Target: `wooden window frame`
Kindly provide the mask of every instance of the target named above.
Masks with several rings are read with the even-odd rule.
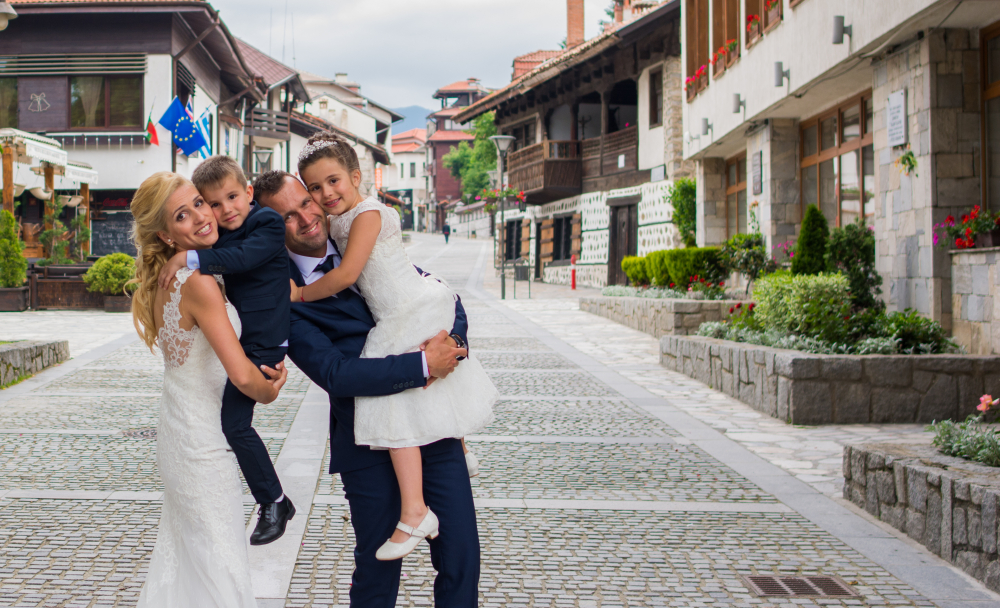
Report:
[[[687,61],[685,70],[686,78],[693,77],[703,65],[706,70],[705,74],[690,85],[685,84],[686,97],[689,102],[709,85],[710,60],[709,48],[711,24],[709,20],[709,0],[686,0],[686,39]]]
[[[127,78],[133,79],[138,78],[140,82],[140,110],[144,109],[144,86],[145,76],[141,74],[119,74],[92,73],[88,74],[74,74],[66,76],[67,97],[67,115],[67,131],[80,132],[140,132],[145,131],[145,126],[142,122],[142,112],[140,111],[139,126],[110,126],[111,105],[110,92],[111,88],[110,84],[111,80]],[[104,127],[72,127],[72,87],[71,82],[73,78],[86,78],[89,77],[103,77],[104,95]]]
[[[730,195],[738,195],[739,192],[747,190],[747,154],[745,150],[725,161],[725,179],[726,185],[725,206],[726,228],[727,240],[738,234],[738,216],[736,222],[736,226],[731,228],[729,224],[730,212],[729,201]],[[737,182],[734,184],[729,183],[730,175],[729,167],[736,165],[737,177]]]
[[[789,8],[793,8],[804,1],[805,0],[789,0]]]
[[[740,56],[739,5],[739,0],[712,0],[712,14],[711,18],[712,24],[710,53],[711,59],[716,61],[711,70],[714,78],[722,75],[728,67],[732,66]],[[736,40],[735,52],[718,56],[719,51],[725,47],[728,40]]]
[[[663,125],[664,108],[663,107],[664,92],[663,81],[663,67],[658,67],[650,70],[648,74],[649,126],[650,129],[659,127]],[[656,100],[654,93],[654,82],[659,83],[659,100]],[[654,106],[656,109],[656,121],[653,120],[653,112]]]
[[[862,148],[873,144],[874,136],[874,129],[868,129],[865,111],[865,101],[873,97],[870,89],[862,93],[851,97],[832,108],[801,122],[799,129],[800,187],[800,222],[804,215],[805,208],[804,185],[805,181],[801,176],[804,169],[814,166],[857,150],[859,167],[858,174],[859,180],[863,181],[863,161]],[[844,110],[856,106],[859,111],[859,136],[848,142],[843,142],[842,135]],[[835,145],[824,150],[822,146],[821,122],[835,116],[837,120]],[[835,190],[837,213],[835,227],[842,227],[842,212],[841,187],[842,171],[838,170]],[[816,129],[817,153],[806,156],[804,146],[805,139],[804,133],[809,128]],[[816,201],[820,200],[820,181],[817,174],[817,194]],[[864,218],[864,201],[862,197],[861,206],[861,214]],[[865,187],[861,183],[861,191]]]
[[[770,11],[765,9],[764,6],[769,0],[761,0],[761,18],[763,22],[763,33],[769,32],[782,22],[783,18],[783,8],[784,0],[774,0],[778,3]]]
[[[987,102],[1000,97],[1000,81],[990,84],[988,80],[988,44],[992,39],[1000,37],[1000,20],[980,29],[980,109],[981,151],[980,158],[981,168],[980,172],[981,180],[981,204],[984,209],[990,209],[989,202],[989,176],[990,151],[988,143],[987,131],[988,127]],[[995,150],[995,154],[1000,155],[1000,150]]]
[[[744,36],[745,41],[744,46],[748,49],[762,38],[764,33],[764,24],[762,12],[762,4],[764,0],[744,0],[743,5],[743,18],[740,22],[741,26],[741,32]],[[756,30],[756,35],[751,36],[748,20],[751,15],[756,15],[760,18]]]

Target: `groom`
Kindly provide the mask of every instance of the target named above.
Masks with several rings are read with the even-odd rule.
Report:
[[[375,322],[362,297],[353,286],[331,298],[292,305],[288,356],[310,379],[326,391],[330,398],[330,473],[341,473],[357,542],[354,553],[356,565],[349,594],[354,608],[390,608],[396,605],[402,560],[376,561],[375,552],[392,534],[400,514],[400,493],[388,451],[354,445],[354,397],[386,395],[423,388],[431,377],[445,378],[468,352],[456,346],[466,344],[467,321],[461,302],[456,302],[456,321],[449,337],[443,332],[428,342],[423,352],[376,359],[360,359],[360,353]],[[446,439],[422,447],[425,502],[440,517],[440,536],[429,542],[433,567],[438,571],[434,586],[435,605],[439,608],[465,608],[478,605],[480,562],[478,530],[467,466],[460,440]],[[280,170],[262,174],[253,185],[259,202],[283,216],[291,277],[298,285],[311,284],[340,263],[340,255],[328,232],[327,217],[297,178]]]

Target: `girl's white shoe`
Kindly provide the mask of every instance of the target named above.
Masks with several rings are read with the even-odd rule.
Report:
[[[425,538],[432,539],[437,537],[439,533],[439,521],[435,514],[428,507],[428,512],[418,526],[414,528],[400,521],[396,527],[410,535],[409,539],[399,544],[388,540],[376,551],[376,558],[380,561],[389,561],[403,558],[415,549],[421,540]]]
[[[475,454],[470,451],[465,453],[465,457],[470,479],[479,475],[479,463],[478,459]]]

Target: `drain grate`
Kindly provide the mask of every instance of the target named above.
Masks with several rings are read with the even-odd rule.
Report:
[[[156,427],[143,428],[129,429],[122,431],[123,436],[136,439],[156,439],[157,435]]]
[[[773,576],[755,575],[741,577],[750,589],[759,596],[802,597],[855,597],[859,595],[843,580],[833,576]]]

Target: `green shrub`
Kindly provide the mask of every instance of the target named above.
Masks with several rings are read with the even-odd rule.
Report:
[[[832,231],[829,238],[826,261],[829,268],[844,273],[848,277],[854,309],[864,309],[873,307],[884,308],[884,303],[877,298],[881,293],[882,276],[876,271],[875,258],[875,238],[872,230],[857,222]]]
[[[135,263],[132,257],[124,253],[116,253],[102,256],[82,277],[87,284],[89,291],[115,296],[125,295],[127,282],[134,278],[135,272]],[[135,286],[130,286],[129,292],[133,290]]]
[[[950,456],[961,457],[995,467],[1000,466],[1000,435],[996,428],[987,428],[982,423],[982,415],[970,416],[965,422],[957,423],[947,420],[934,423],[926,428],[935,433],[933,444],[943,453]]]
[[[850,302],[849,286],[846,277],[838,274],[794,275],[783,272],[778,272],[759,280],[754,290],[754,297],[757,304],[755,311],[759,323],[764,329],[792,333],[805,337],[831,342],[839,342],[847,336]]]
[[[668,287],[675,282],[671,280],[669,272],[666,265],[666,260],[669,250],[662,250],[652,252],[645,256],[646,264],[646,273],[650,280],[651,284],[663,287]]]
[[[750,285],[759,278],[776,270],[776,263],[767,253],[765,240],[762,234],[757,232],[750,234],[738,234],[731,238],[720,250],[720,258],[725,269],[730,272],[738,272],[748,280],[747,293],[749,293]]]
[[[817,206],[809,204],[804,217],[799,238],[796,244],[795,255],[792,259],[791,268],[793,274],[814,275],[826,271],[826,254],[829,231],[827,220]]]
[[[696,247],[697,212],[696,207],[696,180],[689,178],[680,178],[670,187],[667,196],[673,207],[673,222],[677,227],[685,247]]]
[[[628,278],[631,284],[637,286],[649,284],[650,280],[646,270],[646,261],[644,257],[630,256],[626,256],[622,259],[621,268]]]
[[[703,278],[710,282],[715,283],[724,280],[725,272],[722,266],[718,248],[713,247],[693,248],[667,250],[663,261],[670,278],[670,282],[675,283],[678,288],[686,288],[692,281],[693,277]]]
[[[26,277],[27,261],[23,254],[24,243],[17,238],[17,221],[11,212],[6,210],[0,210],[0,288],[11,288],[20,287],[24,284]]]
[[[922,317],[915,309],[907,309],[903,312],[894,312],[881,315],[877,329],[882,336],[890,337],[897,341],[899,351],[908,354],[935,354],[953,352],[959,348],[948,336],[943,327],[938,322]]]

